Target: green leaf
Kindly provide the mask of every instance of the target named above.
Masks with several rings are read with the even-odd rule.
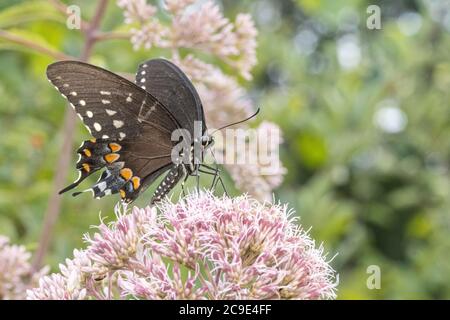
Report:
[[[27,1],[0,11],[0,28],[6,28],[16,26],[33,21],[40,20],[52,20],[60,22],[64,22],[66,18],[63,14],[47,1],[41,1]]]

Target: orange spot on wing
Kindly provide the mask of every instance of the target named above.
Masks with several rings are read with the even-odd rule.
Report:
[[[140,178],[136,176],[135,175],[132,179],[133,187],[134,190],[137,190],[140,186]]]
[[[125,198],[126,196],[126,194],[124,190],[122,189],[119,190],[119,191],[121,198]]]
[[[111,163],[115,161],[120,157],[119,155],[114,153],[111,153],[106,155],[105,154],[104,159],[109,163]]]
[[[86,148],[86,149],[83,150],[84,153],[87,157],[91,157],[92,154],[90,150]]]
[[[127,168],[124,168],[120,170],[120,174],[125,180],[129,180],[132,177],[133,173],[131,169]]]
[[[90,172],[90,168],[89,164],[85,163],[82,164],[83,169],[87,172]]]
[[[110,148],[112,152],[116,152],[120,150],[122,148],[119,144],[115,143],[109,143],[109,148]]]

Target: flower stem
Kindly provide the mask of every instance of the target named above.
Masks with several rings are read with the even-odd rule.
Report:
[[[56,50],[42,46],[37,43],[28,40],[18,35],[12,33],[5,30],[0,30],[0,39],[3,39],[13,43],[15,43],[20,45],[31,49],[35,51],[54,58],[60,60],[71,60],[75,59],[75,58],[65,54]]]
[[[73,148],[73,140],[75,129],[76,118],[75,113],[71,108],[67,108],[66,111],[63,130],[63,138],[62,149],[60,153],[60,157],[56,168],[56,172],[53,183],[53,191],[49,198],[38,248],[34,256],[33,265],[33,270],[39,270],[42,264],[49,247],[50,241],[53,235],[53,230],[60,213],[61,203],[61,198],[57,192],[63,187],[70,163],[71,159],[71,151]],[[106,10],[108,0],[100,0],[93,18],[84,31],[85,37],[85,41],[83,50],[80,56],[80,61],[88,61],[96,41],[95,35],[99,28],[103,16]]]

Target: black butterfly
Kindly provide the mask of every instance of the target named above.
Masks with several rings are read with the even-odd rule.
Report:
[[[120,193],[123,202],[131,202],[163,173],[169,171],[156,190],[152,198],[152,203],[158,201],[172,189],[183,178],[203,172],[217,175],[218,170],[200,163],[205,150],[214,143],[211,135],[207,135],[203,108],[198,94],[186,75],[175,64],[163,59],[152,59],[140,65],[138,71],[135,84],[122,77],[96,66],[76,61],[63,61],[48,65],[47,78],[69,102],[94,138],[83,142],[77,151],[80,157],[76,165],[80,175],[78,179],[59,193],[63,193],[78,186],[81,182],[93,173],[105,167],[106,168],[95,185],[86,191],[92,191],[96,199],[110,194]],[[189,152],[184,149],[177,154],[178,158],[174,162],[172,155],[174,148],[181,141],[189,141]],[[186,129],[178,141],[171,141],[172,132],[178,129]],[[194,155],[193,149],[200,150],[200,155]],[[195,123],[200,123],[200,130],[195,130]],[[187,157],[188,161],[180,161]],[[204,170],[199,168],[204,165]]]

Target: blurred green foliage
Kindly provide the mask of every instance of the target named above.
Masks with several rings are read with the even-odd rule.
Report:
[[[246,85],[262,110],[259,121],[266,119],[277,123],[284,131],[284,143],[281,149],[282,160],[288,171],[284,183],[276,192],[276,197],[296,210],[305,229],[311,227],[313,237],[324,244],[331,257],[338,252],[332,263],[340,275],[339,299],[450,299],[450,236],[449,164],[450,118],[449,98],[450,80],[450,5],[448,1],[353,1],[284,0],[240,1],[234,0],[222,3],[227,16],[243,11],[252,12],[259,30],[258,65],[254,72],[254,81]],[[0,40],[0,92],[0,232],[33,249],[39,236],[61,144],[62,122],[66,105],[45,77],[45,68],[53,59]],[[45,46],[75,56],[79,55],[83,40],[78,30],[68,30],[52,7],[42,2],[6,0],[0,3],[0,28],[15,26],[17,32]],[[111,216],[115,198],[110,197],[100,200],[83,199],[64,196],[62,211],[47,262],[54,266],[72,253],[73,248],[82,246],[81,235],[89,230],[89,226],[98,223],[98,212]],[[114,40],[97,45],[91,61],[118,72],[134,73],[139,61],[165,53],[156,50],[133,52],[128,41]],[[376,3],[381,9],[382,30],[370,30],[366,27],[367,7]],[[369,290],[366,285],[367,267],[375,264],[381,268],[381,289]],[[122,14],[111,2],[102,28],[110,30],[121,26]],[[92,1],[72,1],[82,7],[82,14],[89,18],[95,5]],[[11,12],[13,5],[28,3],[28,13]],[[89,136],[79,123],[76,142]],[[67,181],[76,177],[73,169]]]

